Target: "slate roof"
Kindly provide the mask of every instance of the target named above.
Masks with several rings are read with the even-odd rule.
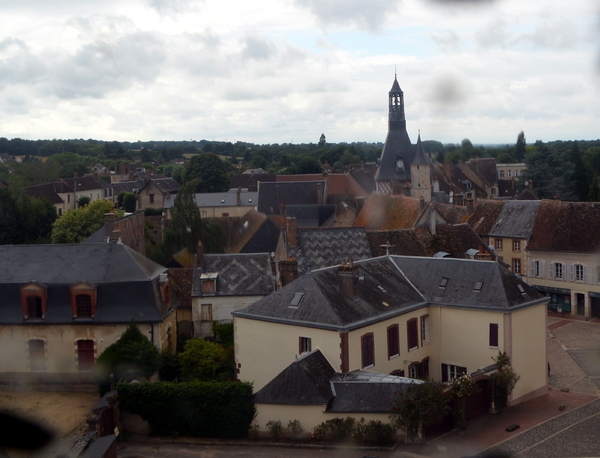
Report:
[[[369,242],[373,256],[383,256],[387,254],[395,255],[414,256],[429,256],[427,252],[415,230],[410,229],[372,231],[367,231],[367,238]]]
[[[120,182],[112,183],[113,190],[113,194],[117,196],[122,192],[128,192],[132,193],[137,194],[142,187],[144,186],[144,182],[138,181],[124,181]]]
[[[252,192],[244,191],[240,192],[240,202],[238,205],[237,195],[237,191],[228,191],[230,192],[210,193],[198,193],[194,194],[194,201],[199,208],[206,207],[231,207],[238,206],[255,207],[257,203],[258,192]],[[171,195],[169,198],[165,198],[164,207],[166,209],[170,209],[174,204],[176,195]]]
[[[294,181],[298,182],[315,181],[320,181],[324,179],[327,181],[327,191],[328,197],[349,195],[358,198],[365,198],[369,195],[353,177],[351,174],[331,173],[326,175],[320,174],[290,175],[278,175],[276,179],[277,182],[289,182]]]
[[[467,166],[481,178],[486,185],[492,186],[498,182],[498,176],[496,162],[495,158],[473,158],[469,160],[464,164]]]
[[[25,187],[24,190],[27,195],[31,197],[41,197],[45,198],[54,204],[62,204],[64,201],[57,193],[73,192],[71,188],[64,183],[60,182],[50,182],[52,183],[47,183],[33,186]]]
[[[534,224],[532,236],[528,244],[528,250],[592,253],[600,251],[600,233],[597,229],[600,225],[600,202],[565,202],[554,200],[542,200]]]
[[[298,227],[310,227],[314,228],[329,224],[335,217],[336,209],[335,205],[316,205],[287,205],[285,208],[285,217],[296,217],[296,223]]]
[[[449,253],[452,257],[464,259],[468,258],[467,253],[468,250],[474,250],[478,251],[481,246],[485,247],[485,243],[481,239],[468,224],[451,225],[447,224],[436,224],[436,233],[432,235],[428,228],[420,228],[416,230],[417,234],[423,245],[428,256],[433,256],[438,252],[443,251]]]
[[[92,176],[82,176],[84,177],[61,178],[60,182],[61,180],[69,186],[69,187],[77,192],[93,190],[102,189],[106,187],[110,187],[107,182],[102,183],[100,182],[104,180],[97,180]]]
[[[292,363],[253,396],[253,402],[263,404],[304,405],[327,404],[334,395],[329,379],[334,375],[335,371],[319,349],[305,355],[301,355],[298,360]]]
[[[505,201],[491,200],[483,200],[481,199],[474,202],[474,212],[466,217],[466,221],[475,231],[479,236],[488,236],[492,229],[506,202]]]
[[[353,227],[349,228],[297,228],[296,233],[296,247],[288,247],[288,254],[298,261],[298,274],[302,275],[313,270],[338,264],[345,260],[355,260],[371,258],[373,256],[364,227]]]
[[[158,284],[158,277],[166,269],[121,244],[103,244],[93,245],[30,245],[0,246],[0,324],[23,324],[20,288],[24,284],[34,281],[47,287],[47,311],[44,320],[28,320],[27,324],[37,325],[56,324],[94,324],[127,323],[133,320],[140,323],[160,322],[166,312],[161,297]],[[96,286],[97,304],[95,317],[73,320],[70,299],[70,286],[80,282],[86,282]]]
[[[242,296],[265,295],[269,294],[275,290],[275,282],[272,270],[270,257],[269,253],[260,253],[256,254],[204,254],[202,261],[202,267],[196,268],[193,275],[192,297],[202,297],[200,277],[202,273],[218,273],[217,282],[217,296]]]
[[[335,396],[330,402],[326,409],[327,412],[338,413],[390,413],[399,392],[407,389],[408,385],[425,383],[425,381],[358,370],[349,373],[333,375],[332,380]]]
[[[514,200],[507,201],[490,232],[489,235],[495,237],[504,237],[528,239],[531,235],[535,219],[540,205],[540,201],[523,200],[521,201]]]
[[[547,299],[498,263],[459,259],[387,256],[356,262],[358,279],[355,284],[355,297],[350,297],[342,293],[339,287],[338,267],[317,270],[303,276],[255,303],[232,314],[239,317],[336,330],[346,330],[357,329],[431,304],[467,308],[506,311],[536,304]],[[297,306],[290,306],[297,292],[303,296]],[[446,288],[439,287],[443,278],[449,279]],[[476,290],[476,282],[481,282],[481,290]]]
[[[166,177],[162,178],[151,178],[149,182],[146,182],[146,185],[151,182],[162,194],[171,193],[177,193],[181,188],[181,184],[171,177]]]
[[[281,214],[281,206],[294,205],[299,205],[318,204],[318,198],[317,187],[320,186],[323,199],[326,199],[327,193],[326,181],[322,180],[321,181],[301,182],[290,182],[260,183],[258,193],[258,205],[257,210],[268,215],[277,215]]]
[[[358,215],[354,223],[355,226],[363,226],[368,230],[408,229],[412,227],[422,213],[419,199],[414,198],[401,195],[391,195],[387,194],[373,193],[368,198]]]

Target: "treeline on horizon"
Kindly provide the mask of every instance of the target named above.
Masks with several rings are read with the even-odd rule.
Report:
[[[123,163],[138,162],[147,170],[171,176],[183,184],[186,180],[186,166],[173,164],[175,160],[185,158],[187,164],[192,156],[204,153],[216,154],[224,160],[228,176],[247,169],[262,168],[268,173],[287,174],[299,174],[320,173],[327,163],[336,171],[343,172],[350,164],[373,163],[380,157],[383,142],[328,143],[323,133],[316,143],[257,144],[244,142],[198,141],[149,141],[125,142],[77,139],[71,140],[32,140],[0,138],[0,152],[13,156],[25,156],[24,161],[8,169],[6,164],[0,163],[0,181],[12,188],[32,185],[72,176],[76,173],[82,175],[90,171],[89,167],[98,162],[117,173]],[[520,188],[524,188],[526,180],[532,180],[537,198],[554,198],[558,196],[563,200],[600,201],[600,188],[598,182],[600,175],[600,140],[556,141],[527,144],[524,132],[519,132],[514,144],[500,145],[474,145],[467,137],[459,143],[444,144],[433,140],[422,141],[423,149],[438,163],[456,163],[474,158],[494,157],[498,163],[525,162],[528,171],[521,178]]]

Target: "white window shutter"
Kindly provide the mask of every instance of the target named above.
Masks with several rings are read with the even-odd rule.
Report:
[[[584,283],[588,283],[588,267],[587,265],[583,265],[583,279]]]
[[[565,280],[566,280],[566,265],[564,262],[562,265],[562,279]]]
[[[531,278],[535,277],[535,261],[531,261],[530,264],[530,276]]]
[[[571,264],[569,266],[569,281],[574,281],[574,266],[575,265]]]
[[[592,266],[591,269],[591,274],[590,283],[595,284],[597,283],[597,266]]]
[[[545,275],[544,266],[545,262],[542,260],[543,261],[538,261],[540,262],[539,271],[540,276],[542,279]]]
[[[555,273],[554,269],[555,263],[551,262],[549,264],[549,278],[552,279],[554,278],[554,273]]]

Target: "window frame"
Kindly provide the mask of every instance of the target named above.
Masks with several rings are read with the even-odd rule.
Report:
[[[374,338],[374,335],[371,331],[371,333],[367,333],[361,336],[361,367],[362,369],[373,367],[375,364]]]
[[[492,348],[499,348],[499,324],[497,323],[490,323],[489,326],[489,347]]]
[[[20,286],[21,300],[22,312],[25,320],[34,319],[44,319],[47,311],[47,288],[42,284],[35,282],[30,282]],[[40,310],[41,312],[40,316],[30,316],[30,297],[36,297],[40,302]]]
[[[388,360],[400,355],[400,345],[399,324],[393,324],[389,326],[388,325],[386,334],[387,336],[387,342]]]
[[[312,351],[312,341],[311,337],[303,336],[299,336],[299,354],[301,354],[308,353]]]
[[[495,250],[498,251],[503,251],[503,239],[501,238],[496,238],[495,241]]]
[[[522,263],[520,258],[513,258],[512,261],[512,269],[514,274],[520,275],[522,271],[521,268]]]
[[[513,252],[521,252],[521,240],[517,239],[513,239]]]
[[[97,304],[96,302],[97,298],[97,294],[96,287],[93,285],[85,282],[81,282],[70,286],[71,306],[73,318],[94,318],[95,316]],[[91,310],[91,314],[80,315],[80,311],[79,307],[82,300],[79,296],[89,296],[89,306]]]
[[[422,347],[429,344],[429,333],[430,335],[429,328],[430,321],[429,318],[429,314],[425,314],[420,317],[421,339],[421,345]]]
[[[407,343],[409,352],[415,350],[419,348],[419,339],[418,322],[417,318],[412,318],[406,321],[407,329]]]
[[[454,364],[442,363],[442,382],[448,382],[459,376],[467,373],[467,368],[463,366],[456,365]]]

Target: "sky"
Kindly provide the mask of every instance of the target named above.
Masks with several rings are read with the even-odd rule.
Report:
[[[522,130],[528,142],[560,140],[591,140],[600,138],[600,4],[595,0],[305,0],[18,0],[0,0],[0,137],[32,139],[93,139],[110,141],[193,140],[263,143],[317,143],[323,132],[328,142],[384,142],[387,131],[388,95],[396,75],[404,94],[407,129],[413,144],[417,138],[455,144],[468,137],[474,144],[513,144]]]

